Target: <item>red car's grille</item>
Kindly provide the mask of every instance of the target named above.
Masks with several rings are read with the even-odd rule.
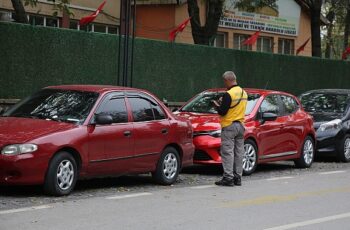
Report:
[[[194,160],[201,161],[203,161],[212,160],[210,156],[204,151],[200,150],[195,150],[194,156]]]

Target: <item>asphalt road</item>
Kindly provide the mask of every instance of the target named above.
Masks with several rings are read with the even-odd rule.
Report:
[[[220,177],[221,173],[220,167],[203,167],[197,166],[184,170],[176,184],[172,186],[155,186],[148,175],[81,181],[74,193],[67,197],[54,198],[43,195],[39,186],[25,187],[12,187],[0,188],[0,230],[13,229],[151,229],[300,229],[350,229],[350,164],[338,163],[327,159],[320,162],[316,162],[311,169],[297,169],[289,162],[282,162],[260,166],[257,172],[251,176],[243,178],[243,187],[217,187],[212,184]]]

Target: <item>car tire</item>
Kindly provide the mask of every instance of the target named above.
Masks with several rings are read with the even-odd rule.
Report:
[[[47,194],[55,196],[61,196],[68,195],[74,188],[77,180],[78,174],[77,165],[75,160],[73,156],[66,152],[59,152],[54,156],[50,162],[48,170],[46,176],[44,185],[44,189]]]
[[[307,136],[304,140],[303,144],[301,147],[301,153],[299,159],[298,159],[294,161],[297,168],[310,168],[314,160],[315,154],[315,147],[314,140],[309,136]]]
[[[250,175],[256,170],[258,163],[258,149],[254,141],[249,139],[246,139],[244,145],[243,166],[243,175]]]
[[[165,148],[157,164],[157,166],[156,171],[152,173],[153,179],[154,179],[156,183],[163,185],[169,185],[173,184],[176,180],[178,176],[180,169],[180,158],[178,152],[175,148],[171,147],[166,147],[168,148]]]
[[[348,134],[346,134],[342,140],[341,140],[339,144],[337,144],[337,158],[339,161],[346,162],[350,162],[350,135]]]

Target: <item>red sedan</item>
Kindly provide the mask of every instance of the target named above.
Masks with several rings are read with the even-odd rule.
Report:
[[[313,162],[315,149],[315,134],[312,117],[304,111],[298,99],[294,96],[284,92],[254,89],[246,89],[248,95],[248,100],[245,119],[245,154],[243,160],[243,171],[246,176],[254,172],[258,164],[274,161],[289,160],[294,160],[297,166],[302,167],[310,167]],[[193,98],[180,109],[176,114],[191,120],[194,131],[194,143],[196,148],[194,158],[194,163],[201,164],[221,164],[220,150],[221,140],[221,130],[219,122],[219,117],[211,102],[220,98],[226,89],[210,89],[199,94]]]
[[[107,86],[55,86],[46,88],[23,100],[0,117],[0,185],[44,184],[45,189],[49,194],[58,195],[66,195],[72,191],[78,178],[151,172],[156,182],[166,185],[172,184],[176,179],[181,167],[192,165],[194,149],[192,139],[192,127],[188,120],[174,116],[158,99],[148,92],[138,89]]]

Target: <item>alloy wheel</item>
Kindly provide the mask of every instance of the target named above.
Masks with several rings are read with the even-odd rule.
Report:
[[[174,153],[169,153],[164,157],[163,166],[163,172],[166,178],[169,179],[169,180],[174,178],[175,177],[178,170],[178,164],[177,159]]]
[[[248,143],[244,145],[244,149],[243,164],[243,170],[247,172],[248,172],[254,169],[256,162],[257,156],[255,148],[250,144]]]
[[[57,183],[60,189],[65,190],[69,189],[71,186],[73,182],[74,178],[74,167],[71,161],[67,160],[63,160],[59,165],[57,171]]]
[[[309,165],[312,163],[314,155],[314,148],[313,144],[311,140],[307,139],[304,144],[303,151],[303,155],[305,163]],[[350,143],[350,140],[349,141]]]
[[[345,159],[348,159],[346,160],[350,159],[350,138],[346,138],[344,142],[344,155]]]

